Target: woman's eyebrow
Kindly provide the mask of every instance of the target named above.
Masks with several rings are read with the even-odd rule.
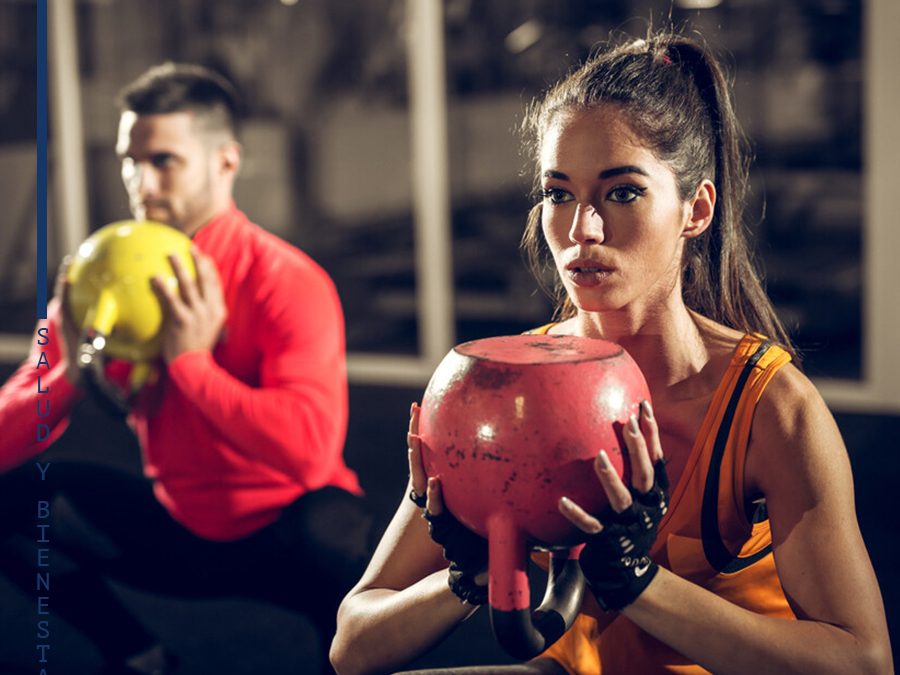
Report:
[[[648,177],[649,177],[649,173],[640,167],[632,165],[625,165],[604,170],[598,176],[599,178],[604,179],[628,173],[634,173]]]
[[[640,175],[649,177],[649,173],[645,170],[638,166],[632,165],[622,165],[624,166],[615,167],[601,171],[598,175],[598,178],[605,179],[619,175],[630,173],[635,173]],[[569,180],[569,176],[562,172],[554,170],[545,170],[541,176],[545,178],[552,178],[562,180]]]

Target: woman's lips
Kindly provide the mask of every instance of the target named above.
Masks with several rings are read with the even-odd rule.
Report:
[[[608,267],[602,265],[594,261],[588,260],[576,260],[566,266],[566,271],[569,277],[577,286],[584,287],[591,287],[599,285],[612,274],[612,270]]]
[[[602,283],[611,275],[611,271],[599,269],[593,270],[584,270],[575,269],[567,271],[570,278],[574,284],[580,287],[593,287]]]

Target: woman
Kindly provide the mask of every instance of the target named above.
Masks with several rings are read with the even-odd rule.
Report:
[[[608,339],[621,344],[639,364],[649,384],[653,406],[645,404],[624,435],[633,467],[632,486],[623,485],[600,452],[594,468],[614,510],[597,518],[563,497],[559,510],[590,537],[580,561],[591,591],[573,628],[538,658],[508,671],[527,673],[717,672],[887,673],[893,669],[881,595],[855,519],[851,470],[839,431],[820,396],[791,361],[791,344],[753,270],[742,231],[741,208],[747,177],[739,132],[722,69],[705,47],[690,39],[666,33],[600,53],[553,88],[529,114],[542,200],[531,212],[524,242],[532,253],[549,252],[565,297],[558,321],[538,331]],[[343,601],[331,656],[339,673],[379,671],[398,666],[426,650],[473,610],[458,597],[478,601],[484,559],[462,561],[450,549],[451,571],[414,503],[404,499],[361,581]],[[426,493],[429,517],[443,513],[438,479],[426,479],[421,466],[415,405],[409,435],[412,497]],[[637,514],[646,515],[647,532],[628,531]],[[623,531],[633,534],[628,557],[616,542]]]

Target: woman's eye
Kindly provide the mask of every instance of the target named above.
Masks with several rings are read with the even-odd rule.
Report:
[[[647,189],[634,186],[629,185],[613,188],[608,195],[608,200],[619,203],[628,203],[633,201],[644,194]]]
[[[545,188],[540,192],[542,199],[546,200],[553,204],[559,204],[573,200],[572,199],[572,195],[563,189],[557,188]]]

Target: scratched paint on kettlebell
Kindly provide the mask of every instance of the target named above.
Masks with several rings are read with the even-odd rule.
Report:
[[[445,447],[444,452],[449,467],[455,469],[459,467],[461,463],[465,458],[465,451],[453,444]]]
[[[543,468],[537,473],[536,478],[536,482],[546,485],[552,485],[553,481],[550,470],[546,468]]]
[[[585,352],[581,349],[573,345],[559,342],[542,341],[533,343],[530,346],[534,349],[553,354],[558,361],[573,360],[579,360],[585,358]],[[556,339],[559,340],[562,336]]]
[[[529,345],[531,348],[556,352],[559,346],[553,342],[547,341],[541,341],[539,342],[534,342]]]
[[[477,390],[497,390],[507,387],[522,377],[521,370],[502,367],[494,367],[480,363],[481,367],[473,369],[472,374],[471,382]]]
[[[508,463],[511,461],[509,458],[495,452],[490,452],[483,449],[480,453],[480,458],[487,461],[502,462]]]
[[[518,473],[514,470],[504,482],[501,492],[502,494],[506,494],[510,488],[512,484],[517,479]]]

